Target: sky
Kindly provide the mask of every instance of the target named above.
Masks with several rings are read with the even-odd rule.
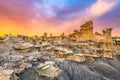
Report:
[[[58,35],[63,33],[64,32],[66,34],[72,33],[75,29],[80,29],[80,25],[88,21],[92,20],[94,23],[94,31],[101,32],[102,32],[103,29],[109,28],[113,28],[113,36],[120,36],[120,9],[120,0],[0,0],[0,35],[8,34],[11,33],[15,35],[19,34],[31,36],[36,35],[41,35],[46,32],[50,34],[51,33],[55,34],[53,35]]]

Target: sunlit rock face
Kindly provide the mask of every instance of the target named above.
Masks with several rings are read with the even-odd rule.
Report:
[[[81,38],[80,36],[79,40],[93,40],[94,39],[93,36],[94,38],[93,29],[93,22],[91,21],[89,21],[79,27],[81,28],[80,30],[80,34]]]
[[[93,40],[93,41],[97,39],[94,34],[93,29],[93,22],[91,21],[89,21],[80,26],[80,31],[75,30],[73,34],[72,34],[76,39],[76,41],[82,41]]]
[[[109,28],[103,31],[104,36],[103,41],[106,45],[104,48],[114,48],[112,38],[111,34],[112,32],[112,28]]]

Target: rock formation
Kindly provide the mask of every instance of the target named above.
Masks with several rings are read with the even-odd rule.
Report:
[[[14,49],[21,52],[29,52],[33,50],[34,49],[33,44],[27,43],[19,43],[15,45],[14,44]]]
[[[80,34],[79,37],[80,35],[79,40],[83,41],[90,40],[94,40],[93,27],[93,22],[91,21],[89,21],[79,27],[81,28],[80,30]]]
[[[19,80],[19,79],[15,74],[13,70],[2,70],[4,71],[0,71],[0,80]]]
[[[58,76],[60,73],[60,71],[57,65],[58,64],[54,64],[56,63],[52,61],[47,61],[44,63],[40,63],[37,67],[37,68],[39,75],[48,77],[52,77],[53,78],[58,77]]]
[[[78,30],[74,30],[74,33],[69,35],[70,36],[63,34],[59,36],[52,36],[48,37],[46,32],[43,36],[33,36],[33,37],[21,35],[15,36],[12,35],[0,37],[0,80],[52,80],[120,80],[120,37],[116,37],[112,38],[111,34],[113,29],[109,28],[103,30],[103,33],[94,33],[93,28],[93,21],[89,21],[84,24],[80,26],[80,31]],[[4,54],[7,53],[9,54]]]
[[[89,21],[84,24],[80,26],[80,31],[74,31],[74,33],[70,35],[74,36],[74,39],[79,42],[84,41],[89,41],[102,42],[104,43],[103,47],[106,48],[112,48],[113,49],[114,48],[113,45],[111,33],[112,33],[112,28],[110,28],[103,30],[103,34],[99,34],[99,35],[93,32],[93,22],[91,21]]]

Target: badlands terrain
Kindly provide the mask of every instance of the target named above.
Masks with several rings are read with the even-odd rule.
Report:
[[[120,80],[120,38],[118,37],[111,37],[112,31],[111,27],[105,30],[104,29],[102,33],[95,32],[94,34],[93,27],[93,21],[89,21],[84,24],[80,26],[80,30],[74,30],[74,32],[68,35],[65,35],[64,33],[59,36],[52,36],[52,34],[51,33],[49,37],[47,33],[46,34],[45,32],[43,36],[34,36],[32,37],[21,35],[14,36],[11,34],[3,36],[0,37],[0,80]]]

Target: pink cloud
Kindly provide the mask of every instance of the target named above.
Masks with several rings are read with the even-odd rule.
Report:
[[[113,9],[114,9],[118,1],[119,0],[98,0],[93,4],[89,7],[84,10],[80,11],[80,12],[76,10],[73,10],[74,12],[77,11],[76,16],[73,16],[69,18],[65,16],[64,20],[60,20],[60,24],[59,21],[59,19],[52,19],[57,15],[56,12],[63,11],[63,13],[70,13],[73,11],[71,10],[62,10],[58,8],[54,8],[54,9],[49,6],[48,6],[41,4],[36,3],[35,0],[30,0],[33,2],[29,2],[29,0],[1,0],[0,3],[0,14],[1,18],[0,20],[11,20],[19,25],[22,25],[19,27],[23,27],[26,28],[27,31],[31,33],[28,34],[37,34],[46,32],[46,31],[50,33],[62,33],[60,32],[70,33],[75,29],[79,29],[79,26],[86,21],[90,20],[94,20],[94,21],[101,16],[107,13]],[[39,10],[45,11],[43,12],[45,13],[40,12]],[[48,16],[46,16],[42,15],[44,14]],[[98,26],[97,24],[96,26]]]

